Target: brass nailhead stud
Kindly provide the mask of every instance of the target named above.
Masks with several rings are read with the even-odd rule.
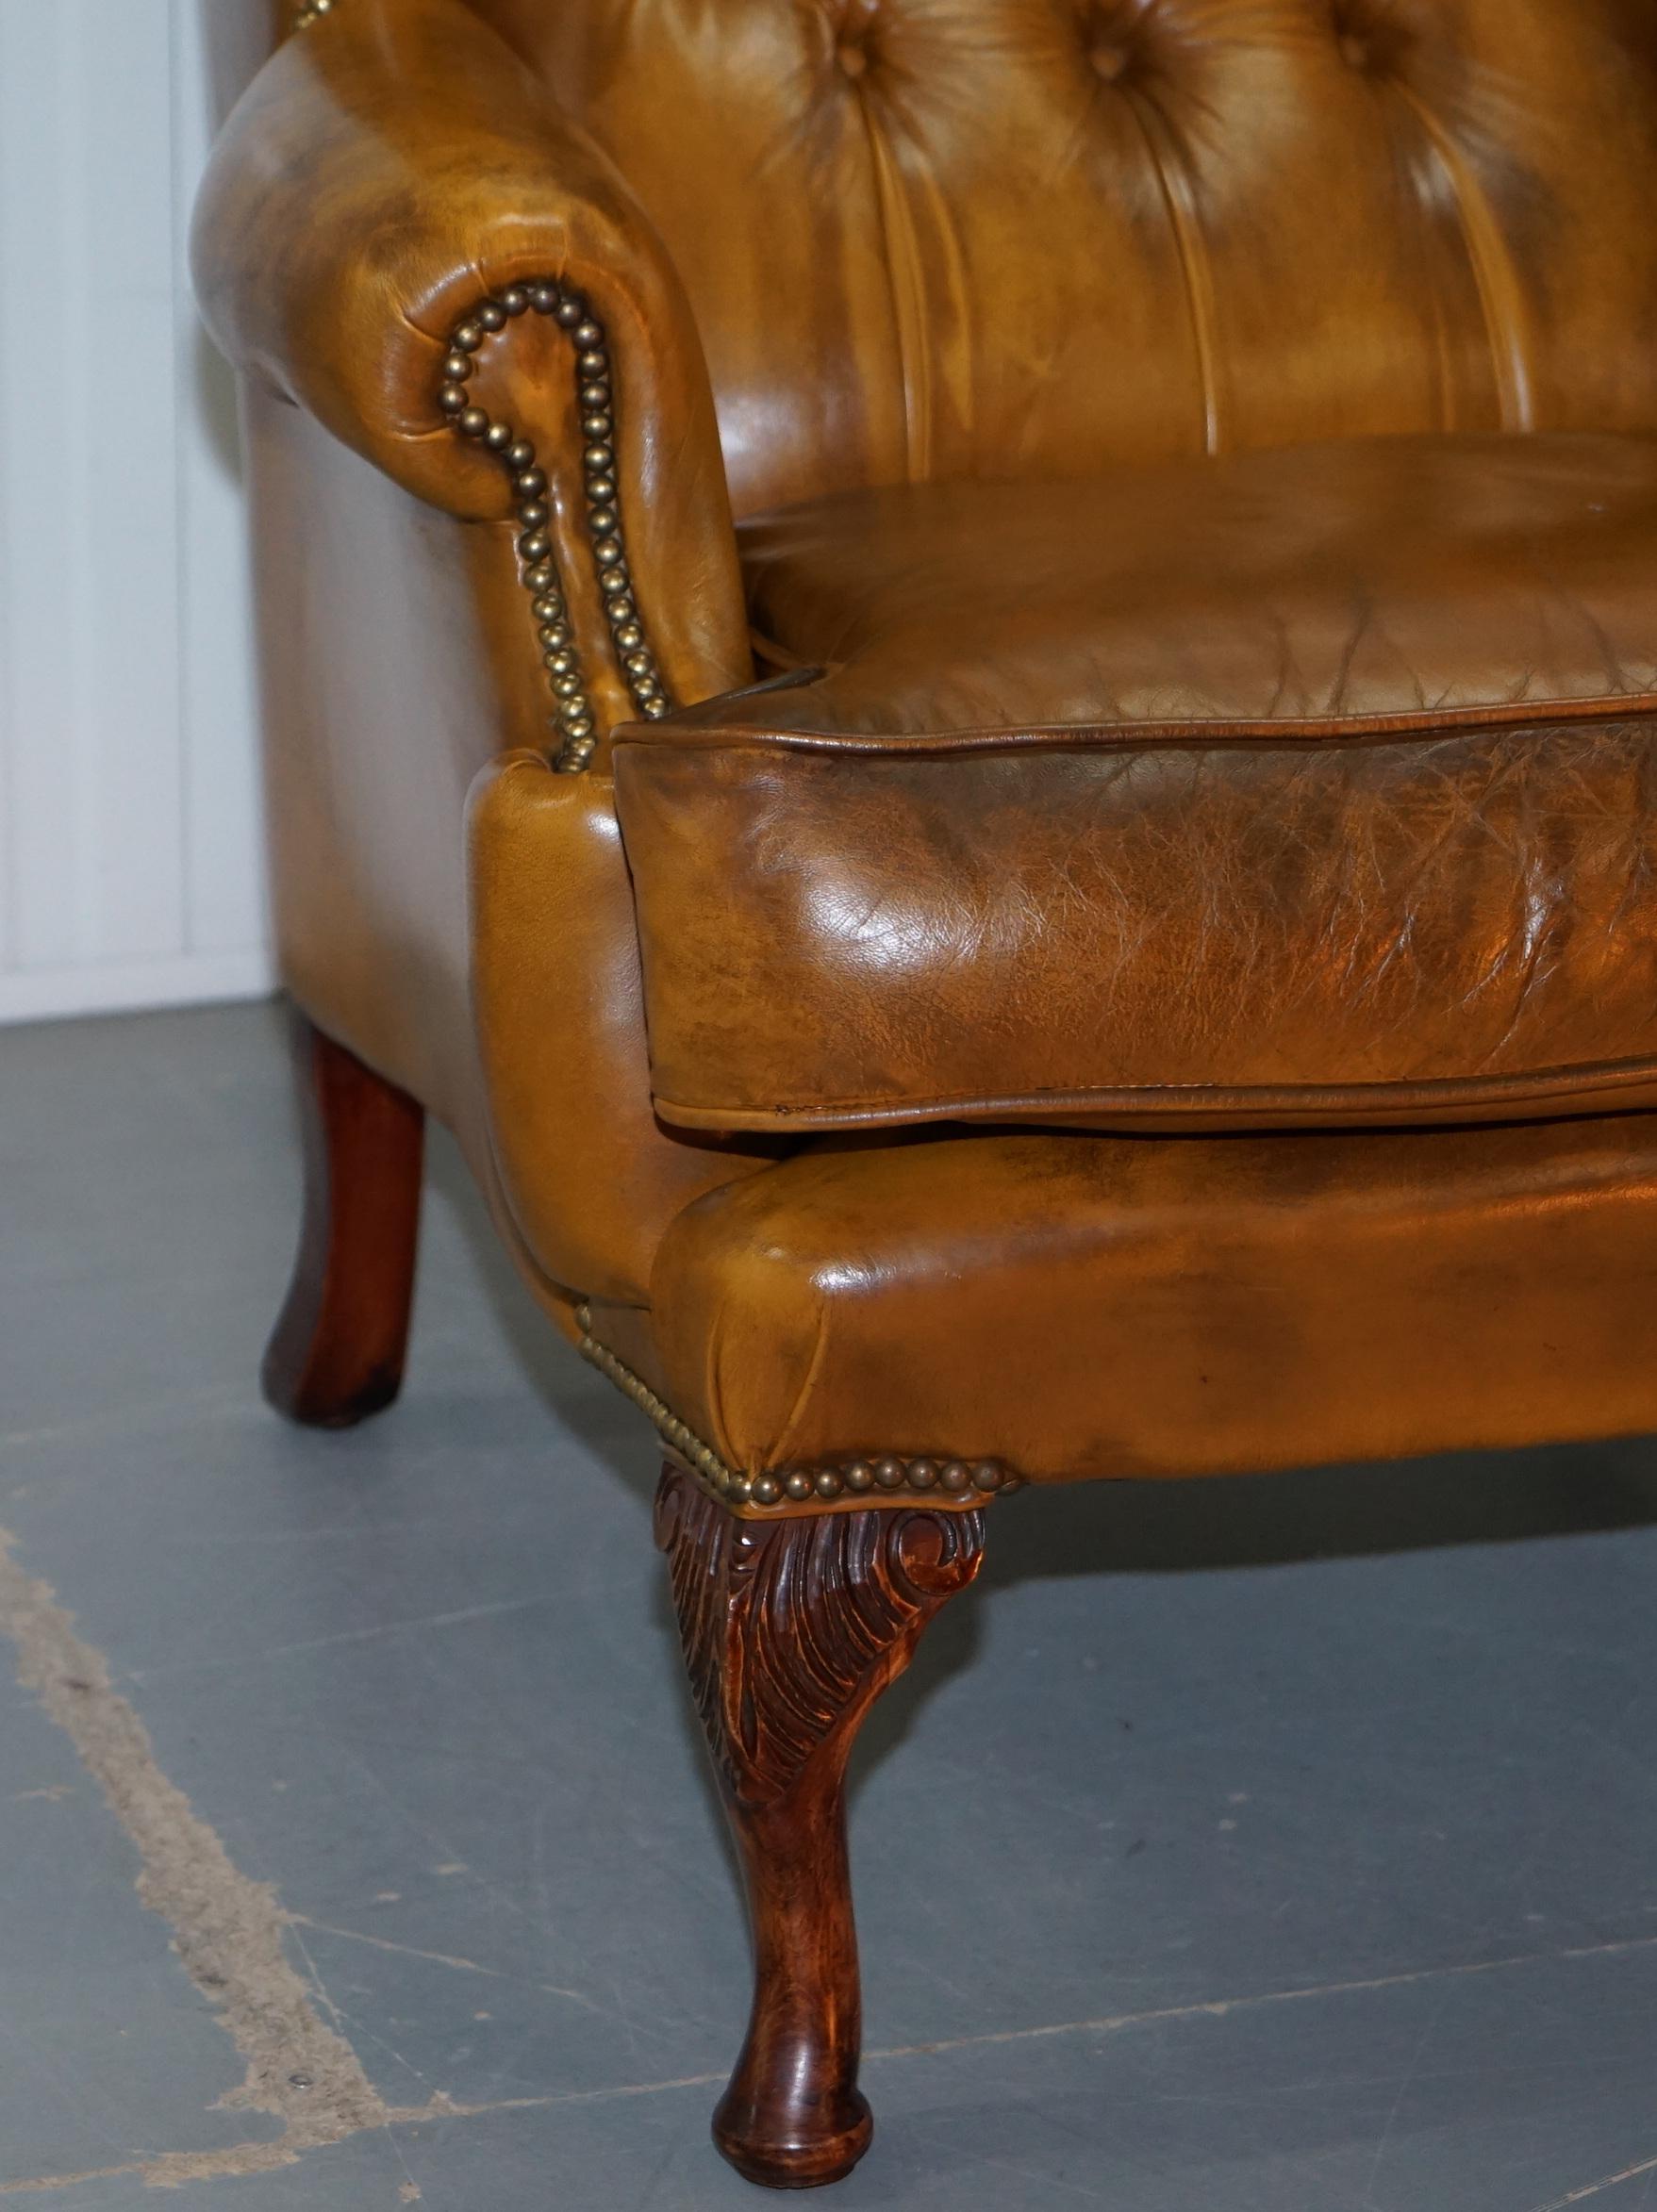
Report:
[[[993,1461],[938,1462],[923,1458],[909,1462],[894,1455],[850,1461],[842,1465],[795,1466],[780,1477],[768,1472],[754,1477],[727,1466],[714,1448],[703,1443],[648,1385],[591,1334],[591,1309],[584,1304],[576,1309],[579,1351],[641,1409],[710,1494],[734,1507],[773,1508],[787,1500],[800,1504],[838,1501],[845,1494],[863,1494],[872,1488],[925,1494],[941,1486],[947,1494],[965,1503],[969,1493],[1008,1494],[1024,1486],[1023,1480]]]
[[[605,332],[579,296],[546,279],[504,287],[499,296],[481,299],[450,333],[438,397],[439,409],[463,433],[501,458],[513,476],[520,555],[539,624],[562,623],[564,615],[551,529],[552,513],[546,471],[536,468],[536,449],[508,424],[470,403],[467,386],[479,348],[512,319],[533,309],[568,331],[576,349],[575,378],[586,447],[582,454],[590,553],[622,677],[638,716],[656,720],[672,709],[638,620],[616,498],[613,394]],[[561,772],[580,772],[596,749],[596,720],[578,652],[567,629],[551,638],[542,628],[540,639],[562,738],[555,764]],[[334,0],[311,0],[300,21],[328,10]]]

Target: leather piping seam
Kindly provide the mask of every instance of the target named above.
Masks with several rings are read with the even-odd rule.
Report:
[[[1508,1076],[1438,1079],[1422,1082],[1389,1081],[1342,1084],[1155,1084],[1036,1088],[1002,1096],[966,1090],[911,1099],[848,1098],[819,1100],[801,1106],[696,1105],[652,1093],[657,1114],[680,1127],[756,1134],[825,1126],[891,1127],[970,1114],[976,1121],[1050,1114],[1057,1111],[1132,1116],[1153,1114],[1190,1118],[1254,1112],[1267,1100],[1274,1112],[1292,1112],[1299,1117],[1381,1112],[1395,1117],[1486,1104],[1506,1109],[1642,1087],[1657,1079],[1657,1058],[1558,1067]]]
[[[752,1476],[733,1470],[645,1381],[591,1334],[591,1310],[584,1305],[577,1310],[578,1351],[649,1417],[674,1458],[711,1497],[739,1514],[753,1514],[756,1509],[777,1518],[802,1507],[906,1505],[922,1496],[934,1509],[981,1509],[994,1495],[1008,1495],[1024,1486],[1024,1478],[992,1459],[970,1462],[952,1458],[873,1455]]]
[[[559,773],[579,773],[588,766],[597,744],[597,720],[556,565],[546,472],[539,466],[536,449],[514,426],[472,404],[467,387],[484,342],[530,310],[554,320],[569,336],[574,350],[576,399],[584,445],[582,458],[588,547],[618,666],[638,718],[655,721],[671,712],[672,702],[658,671],[638,606],[621,530],[615,444],[615,407],[607,335],[580,294],[550,279],[534,279],[481,299],[452,329],[445,349],[437,405],[459,435],[478,441],[498,459],[510,481],[519,530],[517,548],[521,581],[532,603],[542,661],[556,704],[552,718],[560,736],[553,765]]]
[[[1578,723],[1657,717],[1657,691],[1635,693],[1418,710],[1388,710],[1367,716],[1179,720],[1042,722],[888,733],[805,727],[768,729],[757,724],[680,718],[670,732],[633,734],[628,744],[672,742],[675,747],[762,752],[771,750],[921,759],[970,752],[1081,749],[1121,750],[1152,744],[1200,750],[1232,745],[1262,747],[1384,744],[1408,736],[1433,738],[1507,730],[1569,728]],[[724,701],[784,685],[752,685],[706,702],[698,715],[721,708]]]

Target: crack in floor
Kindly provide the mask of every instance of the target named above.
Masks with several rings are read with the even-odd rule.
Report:
[[[387,2109],[348,2042],[323,2020],[283,1946],[284,1916],[273,1890],[238,1871],[216,1834],[160,1769],[147,1731],[132,1706],[114,1689],[104,1656],[81,1638],[49,1585],[27,1576],[13,1557],[13,1540],[0,1530],[0,1628],[16,1646],[19,1679],[67,1735],[139,1854],[138,1895],[169,1924],[174,1953],[245,2060],[244,2081],[221,2103],[273,2115],[283,2122],[280,2136],[229,2149],[166,2154],[116,2169],[159,2186],[265,2171],[294,2162],[301,2153],[387,2123]],[[13,2195],[41,2185],[4,2184]]]
[[[1657,2173],[1657,2157],[1652,2157],[1582,2186],[1549,2201],[1547,2204],[1532,2208],[1533,2212],[1570,2212],[1570,2208],[1624,2183]]]

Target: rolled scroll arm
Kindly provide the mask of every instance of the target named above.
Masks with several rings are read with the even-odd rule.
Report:
[[[530,602],[560,735],[555,763],[562,772],[578,772],[588,765],[598,742],[595,708],[557,563],[549,478],[536,447],[512,422],[474,404],[468,388],[481,348],[527,311],[550,318],[569,336],[576,388],[588,553],[616,662],[636,715],[658,720],[672,705],[645,630],[623,539],[616,447],[617,398],[607,336],[580,294],[545,279],[503,288],[500,298],[481,299],[451,333],[436,403],[459,433],[495,454],[509,480],[522,533],[518,541],[521,575]]]
[[[202,191],[193,247],[197,285],[209,327],[238,367],[278,389],[421,499],[468,520],[516,521],[522,540],[548,539],[546,554],[522,560],[528,599],[562,603],[536,624],[572,632],[542,652],[575,654],[574,666],[547,664],[551,681],[575,676],[577,690],[559,690],[560,765],[581,766],[584,740],[597,690],[618,714],[649,714],[748,682],[752,669],[721,448],[706,370],[688,304],[659,239],[611,163],[494,32],[457,0],[340,0],[268,61],[225,126]],[[516,318],[559,325],[565,372],[553,387],[543,349],[514,341]]]

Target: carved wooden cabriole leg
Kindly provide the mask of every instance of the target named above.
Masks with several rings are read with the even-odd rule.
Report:
[[[391,1403],[401,1385],[411,1309],[421,1194],[424,1119],[422,1106],[301,1017],[295,1017],[293,1041],[305,1153],[304,1217],[291,1284],[263,1361],[262,1382],[269,1403],[296,1422],[322,1427],[349,1427]]]
[[[744,1866],[754,1936],[755,1990],[747,2040],[713,2121],[717,2147],[749,2179],[774,2187],[806,2187],[843,2177],[868,2148],[872,2119],[857,2086],[861,2022],[858,1963],[848,1869],[843,1784],[852,1742],[873,1701],[906,1667],[923,1629],[946,1599],[974,1579],[984,1549],[983,1511],[881,1507],[763,1523],[736,1518],[671,1463],[665,1468],[656,1503],[656,1541],[667,1554],[688,1669]]]

